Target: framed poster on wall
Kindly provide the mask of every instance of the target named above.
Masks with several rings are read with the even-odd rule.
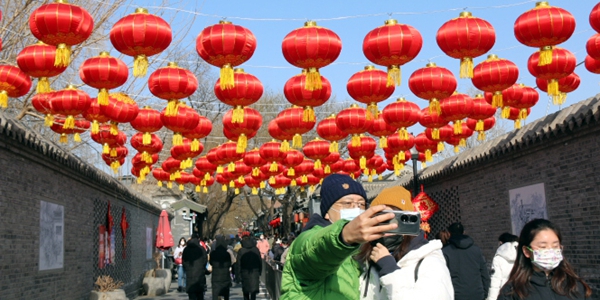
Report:
[[[153,239],[152,228],[148,227],[146,229],[146,259],[152,259],[152,245]]]
[[[520,235],[521,230],[526,223],[534,219],[540,218],[547,219],[547,211],[546,204],[544,183],[540,183],[509,190],[510,207],[511,211],[512,231],[516,236]]]
[[[39,255],[39,271],[58,269],[62,269],[64,265],[64,206],[44,201],[40,201],[40,232]]]

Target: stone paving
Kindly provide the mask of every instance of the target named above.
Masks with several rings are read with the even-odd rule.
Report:
[[[177,291],[177,281],[176,279],[172,281],[171,287],[168,293],[164,295],[158,296],[139,296],[133,299],[138,300],[152,300],[156,299],[165,300],[181,300],[188,299],[187,293]],[[229,300],[243,300],[242,285],[233,283],[233,284],[230,290],[230,295]],[[265,300],[270,299],[268,295],[267,291],[263,283],[261,282],[259,295],[258,293],[256,300]],[[212,300],[212,290],[210,282],[210,276],[207,276],[208,289],[205,295],[204,299],[208,300]]]

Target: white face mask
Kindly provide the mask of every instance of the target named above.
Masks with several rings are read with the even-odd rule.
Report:
[[[356,208],[343,209],[339,210],[339,211],[333,208],[330,209],[333,210],[339,213],[340,215],[340,219],[351,221],[358,216],[364,212],[365,210],[355,207]]]
[[[558,248],[554,249],[540,249],[534,250],[528,247],[528,249],[532,251],[533,255],[532,264],[545,271],[550,271],[556,268],[560,264],[563,259],[562,253],[562,249]]]

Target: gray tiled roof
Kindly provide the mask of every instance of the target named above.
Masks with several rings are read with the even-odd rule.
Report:
[[[92,184],[99,185],[108,193],[125,201],[137,205],[138,199],[140,206],[148,210],[160,213],[161,208],[149,199],[129,189],[119,181],[70,153],[65,151],[61,148],[45,138],[41,135],[29,129],[19,121],[10,118],[0,111],[0,139],[6,140],[10,142],[18,144],[22,148],[30,150],[38,155],[46,157],[48,160],[60,165],[62,169],[66,169],[77,176],[85,179]]]

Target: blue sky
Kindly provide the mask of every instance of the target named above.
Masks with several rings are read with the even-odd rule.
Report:
[[[300,71],[285,60],[281,52],[281,41],[290,31],[302,26],[306,20],[317,20],[318,24],[334,31],[340,36],[343,46],[341,54],[334,64],[321,69],[321,73],[331,81],[334,93],[339,101],[352,101],[346,91],[346,81],[355,73],[369,63],[362,52],[362,42],[365,35],[391,17],[416,28],[423,37],[423,47],[416,59],[402,67],[402,84],[385,104],[401,96],[415,102],[422,108],[428,105],[426,101],[417,98],[408,90],[407,81],[411,73],[431,61],[454,72],[458,78],[459,61],[444,55],[435,42],[436,32],[443,23],[457,16],[464,9],[491,23],[496,31],[496,43],[490,52],[512,61],[518,65],[520,70],[519,82],[535,87],[535,80],[526,69],[527,59],[536,50],[520,44],[514,36],[513,29],[514,22],[519,15],[535,6],[535,1],[512,0],[490,1],[317,1],[310,0],[297,1],[197,1],[194,8],[173,2],[168,9],[161,9],[165,16],[179,9],[198,13],[195,22],[184,42],[193,46],[197,35],[204,27],[214,24],[223,18],[248,28],[256,35],[258,45],[254,56],[242,66],[246,71],[258,77],[267,89],[281,92],[286,81]],[[550,1],[551,5],[564,8],[575,16],[577,25],[574,35],[561,46],[575,53],[578,62],[583,61],[586,55],[585,46],[587,39],[595,33],[589,24],[589,11],[598,2],[586,0],[568,1]],[[590,73],[581,65],[575,69],[582,80],[579,89],[569,95],[566,105],[594,96],[598,91],[600,77]],[[550,105],[546,96],[541,94],[540,101],[532,110],[530,121],[559,110],[558,106]],[[143,6],[156,13],[160,1],[134,1],[134,5]],[[458,91],[466,92],[473,86],[469,79],[459,79]],[[482,56],[474,60],[476,64],[486,59]],[[173,23],[173,30],[180,30],[177,23]],[[187,12],[180,12],[181,16],[192,16]]]

